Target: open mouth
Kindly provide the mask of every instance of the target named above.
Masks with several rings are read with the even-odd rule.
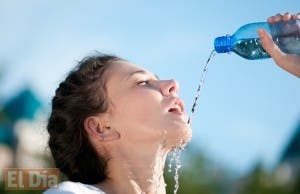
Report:
[[[182,114],[184,111],[184,107],[183,103],[180,99],[176,99],[174,104],[169,108],[168,112],[176,113],[178,114]]]

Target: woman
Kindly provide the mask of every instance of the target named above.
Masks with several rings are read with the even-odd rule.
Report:
[[[271,37],[265,30],[261,29],[258,32],[263,47],[270,55],[274,60],[277,65],[288,72],[300,78],[300,56],[298,55],[287,54],[281,51],[279,47],[274,43]],[[268,20],[269,23],[273,23],[276,22],[293,20],[300,19],[300,13],[293,15],[289,13],[285,13],[284,15],[278,14],[275,16],[269,17]],[[300,23],[298,23],[298,31],[300,31]]]
[[[80,62],[78,68],[71,72],[58,88],[52,102],[52,111],[47,128],[50,134],[49,145],[57,167],[67,176],[70,181],[63,182],[56,188],[51,189],[45,192],[47,194],[62,193],[103,193],[112,194],[157,193],[162,194],[166,192],[163,171],[167,154],[176,147],[184,146],[191,139],[191,129],[187,122],[183,103],[178,96],[178,83],[173,80],[159,80],[157,76],[127,61],[117,57],[106,55],[101,55],[86,58]]]
[[[70,181],[63,182],[56,188],[47,190],[45,194],[103,193],[112,194],[157,193],[161,194],[165,193],[165,185],[163,173],[167,153],[176,147],[184,146],[191,139],[191,130],[186,117],[183,103],[178,97],[178,84],[173,80],[160,80],[153,74],[127,61],[117,57],[106,55],[85,58],[80,62],[78,68],[71,72],[58,88],[52,102],[52,111],[47,128],[50,134],[49,145],[57,167],[67,176]],[[299,56],[283,54],[274,43],[268,34],[260,29],[259,34],[264,47],[274,59],[276,63],[284,69],[299,77],[300,73],[299,67],[300,63]],[[298,18],[299,14],[293,16],[289,13],[270,18],[269,23]]]

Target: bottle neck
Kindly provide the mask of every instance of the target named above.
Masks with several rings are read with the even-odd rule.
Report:
[[[214,40],[214,42],[215,51],[218,53],[224,53],[231,52],[233,47],[232,42],[232,36],[228,35],[224,36],[218,37]]]

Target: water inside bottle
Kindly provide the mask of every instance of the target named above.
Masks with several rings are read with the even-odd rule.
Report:
[[[232,50],[237,52],[235,53],[247,59],[253,60],[256,59],[268,58],[270,57],[268,53],[264,50],[260,42],[259,38],[253,38],[249,39],[244,39],[238,40],[235,44]]]
[[[274,40],[276,44],[280,47],[283,52],[291,54],[299,54],[300,52],[300,34],[299,36],[293,37],[279,37]]]
[[[242,39],[237,41],[234,46],[233,49],[239,55],[247,59],[254,60],[254,59],[258,59],[269,58],[270,56],[263,48],[259,39],[260,38],[252,38],[250,39]],[[299,54],[300,52],[300,37],[278,37],[274,39],[274,41],[279,47],[283,52],[291,54]]]

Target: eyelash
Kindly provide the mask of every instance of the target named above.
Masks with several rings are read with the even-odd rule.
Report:
[[[149,80],[145,80],[137,82],[137,85],[148,85],[149,84]]]

